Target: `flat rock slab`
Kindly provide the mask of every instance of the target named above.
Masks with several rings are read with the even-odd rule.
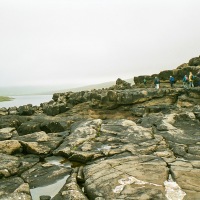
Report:
[[[56,181],[61,179],[65,176],[70,174],[71,170],[71,169],[47,163],[43,164],[39,163],[38,164],[34,166],[25,172],[21,174],[21,176],[30,186],[30,188],[33,188],[42,186],[49,185],[56,182]]]
[[[165,194],[165,189],[163,185],[164,181],[166,181],[168,177],[168,168],[166,165],[166,163],[159,158],[154,156],[128,156],[130,157],[116,159],[112,159],[101,161],[95,164],[85,166],[83,170],[85,178],[85,189],[90,200],[99,197],[109,199],[166,199]]]

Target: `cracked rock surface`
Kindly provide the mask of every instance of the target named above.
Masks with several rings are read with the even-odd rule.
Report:
[[[66,199],[83,200],[108,200],[123,199],[146,200],[150,199],[195,200],[200,199],[200,121],[200,109],[198,104],[200,97],[200,88],[195,88],[190,91],[179,88],[172,89],[166,88],[158,91],[154,89],[129,88],[124,90],[101,90],[70,93],[54,94],[52,102],[41,104],[41,107],[24,106],[25,112],[20,111],[16,108],[8,109],[2,109],[3,113],[0,117],[0,199],[22,199],[26,200],[33,199],[45,199],[62,200]]]

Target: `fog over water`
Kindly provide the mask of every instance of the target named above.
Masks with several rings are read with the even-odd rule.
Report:
[[[175,68],[181,64],[188,61],[192,57],[199,56],[200,44],[200,21],[199,14],[200,0],[162,0],[83,0],[1,0],[0,3],[0,66],[1,72],[0,87],[27,86],[56,88],[65,87],[70,88],[116,80],[118,78],[126,79],[139,75],[158,73],[163,70]]]
[[[14,99],[13,100],[9,101],[0,102],[0,108],[4,107],[7,108],[16,106],[17,107],[29,104],[32,104],[34,106],[40,106],[40,103],[49,102],[51,99],[52,101],[52,95],[23,95],[21,96],[12,96],[10,97]]]

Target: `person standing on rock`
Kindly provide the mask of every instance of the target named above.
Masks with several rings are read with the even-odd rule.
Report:
[[[159,89],[160,81],[158,77],[155,77],[154,82],[155,88],[158,89]]]
[[[183,78],[183,87],[187,89],[188,89],[189,83],[189,81],[187,76],[186,74]]]
[[[175,80],[173,76],[170,76],[170,79],[169,79],[171,87],[172,88],[175,82]]]
[[[146,78],[145,76],[143,82],[145,87],[146,87],[147,81],[146,82]]]
[[[193,81],[194,79],[194,77],[191,71],[189,74],[189,85],[190,87],[194,87]]]

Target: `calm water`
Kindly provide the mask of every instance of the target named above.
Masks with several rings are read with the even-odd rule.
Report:
[[[53,95],[27,95],[23,96],[10,96],[11,98],[15,98],[11,101],[0,102],[0,108],[3,107],[7,108],[16,106],[17,107],[24,105],[31,104],[34,106],[39,106],[40,104],[41,103],[48,102],[53,99],[52,98]]]

